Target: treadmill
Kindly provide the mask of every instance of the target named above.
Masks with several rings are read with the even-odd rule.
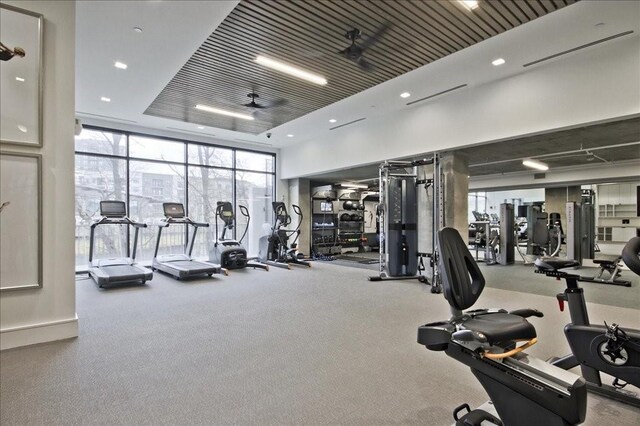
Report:
[[[119,201],[100,201],[100,208],[101,218],[97,220],[91,225],[90,232],[89,265],[89,274],[101,289],[105,285],[120,284],[127,283],[144,284],[153,277],[152,271],[135,263],[136,252],[139,230],[148,226],[144,223],[136,222],[126,216],[126,207],[125,202]],[[108,224],[127,225],[133,226],[135,230],[134,236],[132,256],[128,257],[97,259],[93,259],[95,229],[99,226]]]
[[[210,277],[214,274],[223,274],[228,275],[228,271],[217,264],[206,262],[197,261],[191,257],[197,230],[202,227],[209,227],[209,223],[198,223],[185,216],[185,211],[182,203],[163,203],[163,208],[165,217],[158,225],[158,231],[152,267],[153,270],[159,270],[168,274],[179,280],[196,276],[207,275]],[[174,224],[183,224],[191,226],[194,228],[190,241],[188,243],[188,251],[182,254],[170,254],[158,256],[158,253],[163,229],[168,227]]]

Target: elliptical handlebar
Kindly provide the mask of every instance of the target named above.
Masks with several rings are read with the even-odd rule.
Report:
[[[247,234],[251,218],[247,207],[243,205],[238,205],[239,209],[242,215],[247,219],[246,226],[241,238],[239,240],[240,245]]]

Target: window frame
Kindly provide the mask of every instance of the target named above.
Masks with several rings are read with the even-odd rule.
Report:
[[[114,158],[125,161],[125,197],[127,215],[131,215],[131,161],[140,161],[179,166],[184,168],[185,174],[183,180],[185,214],[189,215],[189,167],[200,167],[230,171],[232,178],[232,205],[237,206],[237,172],[248,172],[266,175],[271,175],[273,192],[272,200],[277,200],[277,183],[276,179],[277,173],[277,153],[247,148],[239,148],[220,144],[199,142],[186,139],[156,135],[149,133],[137,132],[99,126],[85,125],[84,129],[92,131],[105,132],[122,135],[124,137],[125,155],[90,152],[76,149],[74,142],[74,155],[87,158],[87,165],[80,166],[80,170],[86,170],[92,167],[86,167],[91,160],[91,157]],[[183,144],[184,156],[184,161],[180,162],[146,158],[131,155],[130,148],[130,140],[131,136],[149,138]],[[231,167],[203,164],[190,161],[189,156],[189,149],[190,145],[231,150],[232,154]],[[273,160],[273,170],[269,171],[237,168],[237,152],[245,152],[271,156]],[[130,251],[131,235],[130,229],[126,230],[126,236],[127,251]],[[234,226],[233,237],[237,238],[237,230]],[[73,171],[78,172],[77,164]]]

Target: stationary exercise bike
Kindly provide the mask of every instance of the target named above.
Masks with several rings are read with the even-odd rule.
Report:
[[[537,342],[536,329],[525,319],[532,316],[541,317],[542,313],[534,309],[522,309],[510,312],[500,309],[478,309],[463,311],[472,307],[482,293],[485,281],[478,266],[457,230],[452,228],[445,228],[437,233],[438,240],[439,266],[445,298],[450,304],[452,316],[449,320],[422,325],[418,330],[418,342],[433,351],[444,351],[449,356],[469,366],[492,400],[479,409],[471,410],[466,403],[453,410],[457,426],[478,426],[482,424],[563,426],[579,424],[585,420],[587,392],[584,379],[577,375],[530,356],[522,351]]]
[[[240,269],[250,267],[263,269],[268,271],[268,266],[264,264],[252,261],[252,258],[248,258],[246,249],[242,246],[242,242],[248,231],[250,222],[250,216],[248,210],[245,206],[239,206],[240,212],[246,219],[246,226],[244,232],[239,240],[225,238],[227,231],[232,233],[236,220],[231,202],[218,201],[216,211],[215,233],[216,237],[214,244],[209,253],[209,261],[220,265],[224,268],[231,269]],[[218,238],[218,218],[222,220],[224,224],[222,235]]]
[[[572,353],[560,358],[553,359],[551,363],[564,369],[574,368],[579,365],[590,391],[640,408],[640,399],[631,393],[621,390],[630,384],[640,389],[640,330],[620,327],[618,324],[590,325],[583,289],[577,283],[584,280],[579,276],[559,270],[580,265],[578,261],[554,258],[540,258],[535,261],[536,272],[559,279],[564,278],[567,285],[565,291],[556,296],[561,310],[564,311],[564,303],[568,302],[571,321],[564,329]],[[623,251],[623,259],[632,271],[640,276],[640,262],[638,258],[640,247],[640,236],[628,241]],[[600,371],[614,377],[613,386],[601,383]]]
[[[300,234],[300,228],[303,217],[301,209],[296,205],[291,205],[299,220],[295,230],[288,230],[283,228],[290,225],[292,220],[286,209],[284,202],[272,202],[272,206],[274,214],[274,224],[270,230],[270,234],[260,238],[259,243],[259,261],[268,265],[289,269],[289,264],[310,267],[311,263],[298,258],[298,251],[296,243]],[[292,243],[288,243],[289,237],[296,235]]]

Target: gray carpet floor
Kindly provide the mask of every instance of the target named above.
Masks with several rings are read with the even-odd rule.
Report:
[[[527,265],[517,260],[513,265],[504,266],[498,265],[487,265],[482,262],[478,263],[486,279],[486,284],[490,287],[541,295],[552,296],[564,291],[564,281],[559,281],[534,272],[534,265]],[[640,308],[640,277],[629,270],[623,270],[619,279],[630,281],[633,286],[629,287],[607,285],[588,282],[579,283],[585,290],[585,297],[587,301],[602,304],[630,308]],[[369,270],[368,275],[377,275],[379,270],[379,264],[363,264],[347,258],[339,258],[333,261],[327,261],[322,263]],[[593,277],[598,272],[598,268],[590,267],[582,267],[571,272],[586,277]],[[372,253],[356,253],[351,256],[371,257]]]
[[[89,280],[77,282],[78,313],[80,320],[80,338],[0,352],[0,424],[5,425],[180,425],[197,424],[220,425],[451,425],[451,410],[464,401],[476,407],[488,399],[482,388],[466,367],[442,353],[430,352],[415,342],[418,325],[447,318],[449,311],[446,301],[418,282],[367,282],[369,271],[316,262],[311,269],[236,272],[227,277],[180,282],[158,274],[148,286],[100,290]],[[553,297],[488,287],[477,306],[506,308],[533,307],[544,310],[546,317],[534,320],[541,341],[527,352],[542,358],[569,351],[561,331],[568,314],[559,312]],[[638,425],[640,411],[606,399],[590,395],[586,425]],[[639,310],[600,304],[589,304],[592,322],[613,321],[640,329]]]

